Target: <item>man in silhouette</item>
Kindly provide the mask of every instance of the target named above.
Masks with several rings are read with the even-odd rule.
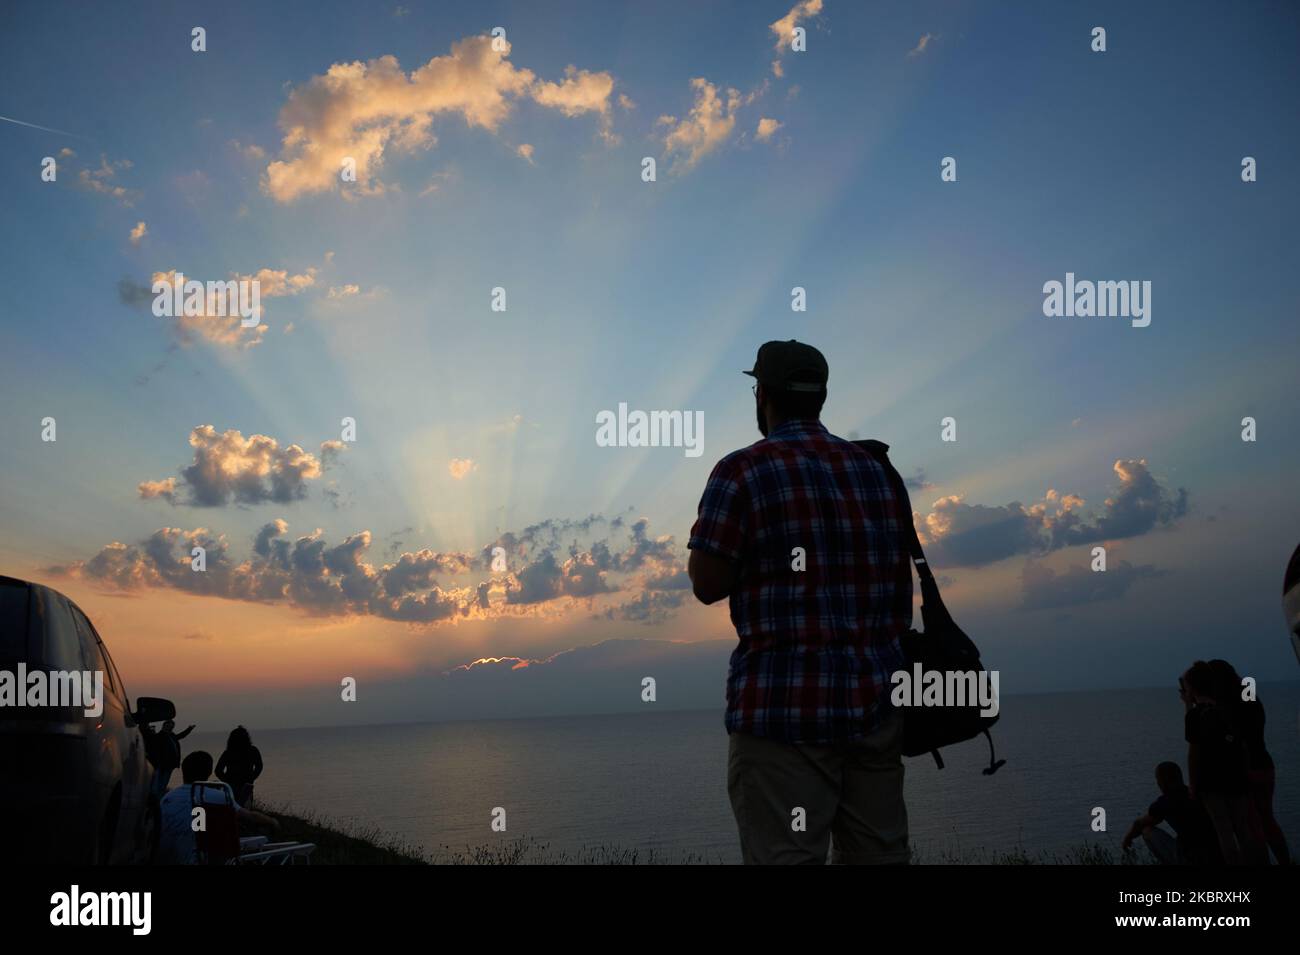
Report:
[[[1122,839],[1122,848],[1127,851],[1139,835],[1159,862],[1166,865],[1217,865],[1222,863],[1217,836],[1212,822],[1202,806],[1194,800],[1184,782],[1181,768],[1177,763],[1166,761],[1156,766],[1155,776],[1160,795],[1144,814],[1134,821]],[[1166,823],[1175,832],[1173,837],[1159,826]]]
[[[727,597],[739,642],[731,658],[727,683],[728,789],[746,864],[824,864],[833,846],[832,861],[849,864],[906,863],[910,856],[901,759],[902,725],[889,700],[891,674],[905,666],[899,639],[911,623],[911,565],[903,534],[908,518],[882,465],[864,449],[829,433],[819,419],[827,395],[828,364],[817,348],[793,340],[768,342],[760,348],[752,371],[757,421],[763,440],[723,457],[709,476],[689,542],[689,572],[696,597],[708,605]]]
[[[154,765],[154,775],[152,781],[151,794],[160,800],[169,786],[172,774],[181,764],[181,741],[195,729],[193,724],[180,733],[175,733],[175,724],[173,720],[168,720],[163,723],[161,731],[154,732],[147,724],[141,727],[146,743],[146,756]]]

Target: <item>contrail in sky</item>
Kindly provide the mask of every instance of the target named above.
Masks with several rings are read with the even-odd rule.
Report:
[[[28,127],[51,132],[79,139],[87,139],[87,137],[64,131],[38,125],[3,116],[0,116],[0,120]]]

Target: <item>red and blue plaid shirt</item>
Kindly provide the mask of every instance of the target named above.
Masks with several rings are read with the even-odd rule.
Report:
[[[864,449],[829,433],[819,421],[787,421],[757,443],[727,455],[712,469],[687,546],[740,563],[740,576],[730,596],[730,614],[740,642],[731,657],[727,688],[726,730],[797,742],[830,742],[861,738],[871,732],[889,711],[890,676],[905,665],[899,637],[911,627],[913,577],[904,536],[907,518],[883,466]],[[806,569],[796,570],[796,547],[805,555]]]

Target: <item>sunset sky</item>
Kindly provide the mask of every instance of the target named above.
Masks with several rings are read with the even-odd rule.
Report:
[[[0,14],[0,262],[8,287],[0,312],[0,572],[51,584],[80,603],[101,630],[132,693],[172,696],[189,715],[275,726],[636,708],[640,675],[657,675],[663,705],[721,706],[726,656],[734,642],[725,606],[696,606],[684,577],[685,543],[705,479],[718,457],[757,438],[747,369],[762,341],[794,337],[818,345],[830,361],[828,428],[890,442],[950,608],[1001,674],[1003,693],[1172,684],[1193,658],[1222,655],[1262,681],[1296,676],[1279,605],[1283,567],[1300,537],[1300,415],[1297,411],[1300,17],[1292,4],[1208,5],[1175,17],[1148,4],[843,3],[406,3],[6,4]],[[264,324],[154,317],[150,283],[173,271],[200,280],[259,277]],[[1151,281],[1152,320],[1044,317],[1042,286],[1070,271],[1082,279]],[[596,414],[628,407],[703,411],[704,450],[596,446]],[[359,703],[339,702],[341,677],[358,678]],[[207,573],[190,571],[191,544],[207,546]],[[1095,545],[1107,546],[1107,573],[1089,570]],[[356,159],[357,182],[340,182],[341,157]],[[1257,159],[1258,182],[1241,182],[1244,156]],[[1106,27],[1107,52],[1091,51],[1092,27]],[[792,287],[807,289],[807,312],[791,311]],[[956,418],[957,441],[941,442],[941,418]],[[807,30],[806,52],[789,50],[793,26]],[[1241,441],[1243,417],[1257,419],[1258,441]],[[205,27],[207,52],[191,51],[192,27]],[[939,179],[946,156],[957,159],[957,182]],[[657,160],[657,182],[642,181],[643,156]],[[356,441],[340,442],[343,418],[356,419]],[[57,420],[57,441],[41,441],[43,418]],[[57,181],[40,178],[45,156],[57,160]]]

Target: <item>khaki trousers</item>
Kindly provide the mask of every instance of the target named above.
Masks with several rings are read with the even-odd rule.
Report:
[[[744,864],[826,864],[829,848],[834,864],[906,864],[910,857],[906,808],[903,797],[904,769],[901,756],[902,716],[895,711],[866,739],[836,744],[799,744],[734,732],[729,738],[728,791],[739,831]]]

